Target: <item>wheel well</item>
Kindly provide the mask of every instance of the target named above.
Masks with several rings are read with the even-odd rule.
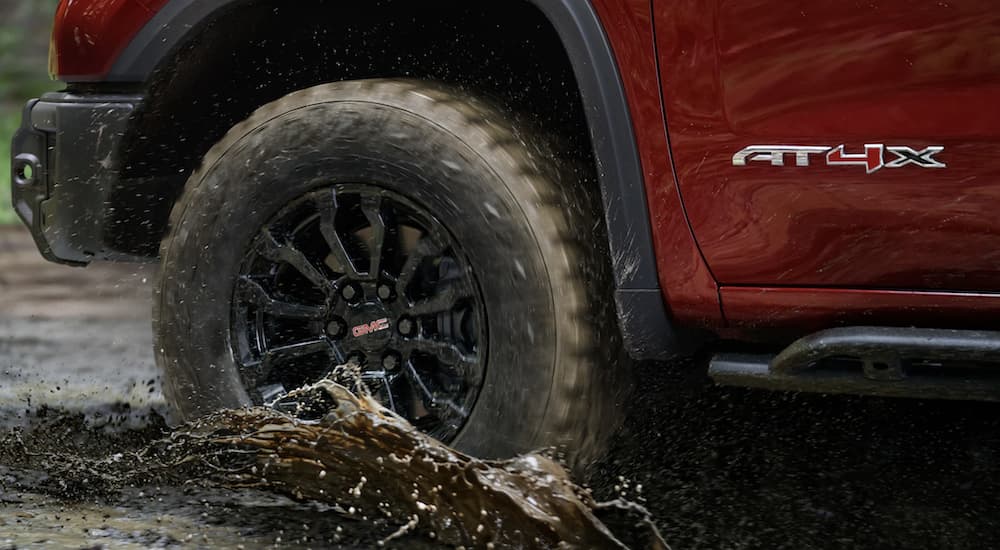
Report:
[[[209,148],[231,127],[258,107],[295,90],[331,81],[381,77],[406,77],[436,80],[492,99],[522,122],[556,137],[556,153],[593,168],[584,178],[596,183],[596,171],[585,113],[571,63],[555,29],[537,8],[525,0],[485,4],[448,0],[415,3],[403,0],[349,3],[308,0],[295,1],[252,0],[230,4],[190,33],[191,38],[158,65],[147,85],[147,100],[133,121],[123,153],[123,179],[155,181],[157,200],[144,208],[147,219],[155,220],[146,236],[133,238],[151,242],[120,243],[143,253],[155,253],[170,209],[186,179]]]

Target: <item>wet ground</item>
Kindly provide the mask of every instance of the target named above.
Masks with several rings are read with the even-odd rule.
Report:
[[[959,549],[1000,548],[1000,406],[993,404],[764,393],[687,383],[679,376],[664,375],[664,365],[643,365],[644,391],[638,396],[626,427],[597,479],[614,479],[621,474],[642,485],[646,503],[673,548],[788,548],[856,548]]]
[[[47,476],[46,461],[60,460],[36,454],[57,453],[73,457],[101,458],[138,448],[161,434],[163,405],[153,360],[149,314],[153,266],[97,265],[82,269],[53,265],[41,259],[26,233],[18,228],[0,228],[0,419],[5,433],[15,426],[24,429],[23,444],[10,436],[0,441],[0,548],[126,548],[185,547],[251,548],[340,546],[368,548],[393,531],[375,532],[366,524],[346,520],[325,506],[302,504],[262,491],[209,490],[193,486],[127,487],[119,494],[107,495],[81,487],[60,487],[60,480]],[[402,539],[400,547],[433,547],[421,539]]]
[[[797,395],[715,388],[683,373],[687,364],[640,364],[637,375],[642,380],[624,429],[591,480],[600,497],[623,491],[646,502],[673,548],[1000,548],[1000,466],[1000,405]],[[151,267],[102,265],[80,270],[43,262],[22,230],[0,230],[0,418],[6,427],[27,427],[22,443],[6,438],[0,451],[0,547],[307,547],[370,547],[388,533],[373,533],[366,525],[346,520],[323,506],[302,504],[264,492],[202,489],[194,486],[130,487],[117,494],[104,494],[79,486],[64,488],[45,474],[45,459],[26,451],[101,456],[135,449],[159,433],[157,415],[163,408],[152,360],[149,315]],[[399,547],[432,547],[428,541],[409,537]]]

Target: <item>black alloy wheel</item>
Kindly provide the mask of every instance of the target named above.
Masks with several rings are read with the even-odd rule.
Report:
[[[443,225],[418,205],[397,193],[373,185],[343,184],[315,191],[288,205],[258,232],[242,264],[233,302],[234,353],[248,391],[256,404],[270,404],[285,396],[287,392],[330,375],[336,366],[350,363],[358,367],[363,383],[381,403],[435,438],[448,442],[457,434],[475,403],[485,374],[486,325],[480,292],[466,258]]]

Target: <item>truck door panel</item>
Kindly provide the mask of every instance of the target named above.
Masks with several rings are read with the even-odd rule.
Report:
[[[989,0],[960,0],[944,3],[818,1],[798,4],[759,0],[654,0],[654,14],[665,111],[678,184],[695,237],[715,277],[724,285],[971,290],[1000,290],[1000,14]],[[860,165],[826,166],[826,154],[808,154],[808,166],[798,166],[794,154],[782,155],[782,167],[761,159],[734,167],[733,155],[749,145],[843,147],[846,154],[864,153],[866,144],[924,149],[932,145],[945,148],[933,157],[946,168],[925,168],[913,163],[871,171]],[[886,149],[884,164],[897,158]]]

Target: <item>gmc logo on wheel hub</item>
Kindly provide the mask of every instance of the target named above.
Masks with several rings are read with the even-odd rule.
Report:
[[[734,155],[733,166],[746,166],[750,161],[768,162],[773,166],[786,166],[786,160],[794,157],[794,166],[810,166],[810,157],[821,155],[827,166],[854,165],[865,166],[867,174],[871,174],[883,168],[899,168],[912,165],[924,168],[946,168],[946,165],[933,157],[944,150],[944,146],[930,146],[920,150],[905,146],[888,146],[881,144],[865,144],[863,152],[845,152],[844,144],[834,147],[820,146],[754,145],[745,148]],[[887,156],[895,157],[886,161]]]
[[[382,318],[369,323],[356,326],[352,328],[352,333],[354,337],[361,337],[388,329],[390,326],[388,318]]]

